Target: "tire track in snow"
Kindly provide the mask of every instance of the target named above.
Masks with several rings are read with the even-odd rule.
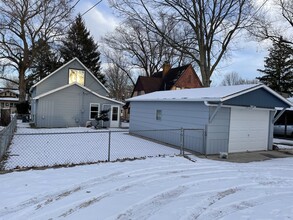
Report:
[[[141,184],[148,184],[152,182],[160,182],[165,179],[171,179],[178,178],[182,177],[182,176],[181,172],[173,172],[173,173],[168,170],[168,172],[164,173],[165,175],[161,174],[163,173],[153,172],[157,175],[150,175],[151,173],[147,176],[143,178],[137,179],[120,186],[107,191],[101,194],[96,195],[86,199],[82,199],[78,201],[74,201],[74,207],[68,207],[66,211],[62,213],[59,217],[63,216],[67,216],[83,208],[88,207],[83,205],[89,203],[89,205],[92,205],[96,203],[101,201],[102,199],[113,196],[113,195],[117,195],[117,192],[122,192],[122,193],[136,186],[141,186]],[[218,180],[220,179],[218,178],[209,178],[209,179],[193,181],[183,185],[185,187],[189,185],[195,185],[199,183],[200,182],[208,182]],[[222,180],[226,180],[236,179],[235,175],[232,177],[227,177],[219,178]],[[193,175],[189,174],[189,176],[196,176],[199,174],[195,173]],[[219,172],[212,171],[213,173],[217,174]],[[78,204],[76,206],[76,203],[80,203]],[[202,174],[204,173],[199,173]],[[172,174],[174,175],[169,175]]]
[[[0,209],[0,216],[5,215],[16,212],[31,206],[36,205],[35,209],[39,209],[43,207],[44,205],[48,205],[54,201],[59,200],[70,195],[83,189],[85,189],[94,185],[99,182],[100,183],[104,181],[111,181],[113,177],[118,176],[122,174],[122,172],[116,172],[108,175],[92,179],[88,181],[82,183],[78,186],[74,186],[68,189],[60,191],[56,193],[49,194],[37,197],[30,198],[11,208],[6,207],[3,212]]]
[[[120,172],[116,172],[108,175],[90,180],[82,183],[77,186],[72,187],[66,190],[48,195],[42,196],[38,198],[34,197],[25,201],[13,208],[5,209],[2,213],[0,210],[0,215],[5,215],[22,210],[35,206],[34,210],[38,210],[43,208],[50,204],[58,201],[74,194],[74,193],[94,187],[103,183],[104,183],[122,180],[116,178],[122,178],[126,179],[129,178],[129,173],[133,173],[136,171],[124,172]],[[169,175],[172,167],[168,165],[171,169],[157,170],[161,167],[155,167],[156,172],[143,173],[135,176],[137,179],[137,176],[142,176],[149,175],[147,178],[139,179],[136,185],[139,183],[144,182],[157,176],[162,176]],[[130,188],[130,186],[126,184],[121,187],[116,188],[109,191],[123,191],[123,187],[124,189]],[[99,196],[91,198],[91,200],[98,202],[100,197],[105,198],[104,195],[99,195]],[[175,173],[177,173],[178,169]],[[83,201],[81,204],[85,202]]]
[[[89,198],[83,199],[79,199],[78,201],[74,200],[75,201],[70,203],[73,205],[68,204],[65,211],[61,211],[63,212],[57,217],[62,217],[67,216],[83,208],[85,208],[96,203],[101,201],[101,200],[112,196],[117,195],[117,193],[126,191],[136,186],[141,186],[141,184],[144,184],[154,182],[160,182],[165,179],[183,178],[182,177],[182,173],[177,171],[179,170],[177,169],[173,172],[169,170],[164,170],[163,174],[162,171],[158,172],[153,172],[156,174],[149,172],[148,176],[142,175],[144,178],[135,179],[135,180],[111,189],[106,192],[94,195]],[[204,180],[197,180],[187,184],[188,185],[192,184],[195,185],[199,182],[203,182],[205,181],[209,182],[212,181],[219,180],[219,178],[210,178],[203,181]],[[203,175],[201,174],[207,175],[206,171],[205,172],[189,174],[188,173],[189,177],[194,176]],[[231,180],[232,179],[236,179],[235,175],[234,177],[220,178],[223,179],[227,179]],[[220,171],[210,171],[212,172],[208,172],[209,175],[211,173],[218,174]],[[220,172],[225,172],[228,170],[220,170],[222,171]],[[126,175],[121,175],[120,178],[125,176]],[[189,169],[188,172],[190,171]]]
[[[275,193],[268,195],[259,196],[250,198],[246,198],[245,200],[242,200],[227,204],[227,205],[222,206],[211,209],[206,209],[205,212],[195,218],[191,218],[194,219],[220,219],[233,213],[243,210],[255,207],[262,205],[266,203],[271,203],[277,195],[278,196],[284,196],[293,195],[293,193],[283,192],[279,193]]]
[[[189,187],[185,186],[179,186],[173,189],[170,189],[151,198],[147,201],[135,206],[123,213],[118,215],[117,220],[121,220],[138,219],[142,220],[147,219],[160,209],[163,206],[173,201],[186,191]]]
[[[187,191],[189,189],[195,186],[199,183],[215,181],[219,181],[236,179],[238,177],[223,177],[221,178],[210,178],[202,180],[196,180],[181,184],[180,186],[174,187],[169,188],[164,190],[163,192],[152,195],[151,194],[148,198],[138,202],[134,204],[125,211],[122,213],[116,215],[116,219],[119,220],[140,219],[147,219],[158,211],[164,206],[174,201],[183,195],[183,197],[184,197],[183,193]]]
[[[124,187],[129,188],[138,184],[139,183],[143,182],[143,183],[147,182],[148,183],[156,181],[160,181],[166,179],[171,179],[175,177],[180,177],[187,178],[192,176],[207,175],[216,174],[224,172],[232,172],[235,170],[224,170],[218,169],[220,170],[205,172],[207,171],[202,171],[202,169],[197,169],[192,168],[188,169],[175,169],[170,170],[166,169],[153,172],[149,172],[137,174],[132,175],[131,178],[136,177],[134,178],[141,177],[145,177],[142,179],[134,181],[137,184],[131,185],[126,184]],[[36,209],[39,209],[55,201],[57,201],[71,195],[72,194],[79,191],[88,189],[94,187],[95,185],[103,183],[104,181],[95,180],[90,184],[82,184],[75,188],[68,190],[57,195],[51,196],[45,201],[41,202],[37,205]],[[131,177],[127,174],[134,172],[121,173],[121,171],[118,176],[115,177],[118,178],[116,177],[122,178],[121,177],[127,178]],[[198,171],[200,170],[202,172],[197,173],[189,174],[189,172]],[[111,179],[110,181],[116,181],[112,179]],[[122,191],[124,190],[120,190],[118,191]],[[96,197],[99,198],[100,196]]]

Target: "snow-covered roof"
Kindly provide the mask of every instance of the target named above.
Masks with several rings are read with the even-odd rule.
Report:
[[[293,102],[293,97],[289,98],[288,99],[292,104]]]
[[[88,88],[81,85],[77,83],[72,83],[74,84],[67,84],[63,86],[58,88],[42,94],[33,98],[33,100],[37,100],[41,98],[54,93],[62,90],[69,87],[74,85],[78,86],[83,89],[102,99],[103,99],[114,102],[120,105],[124,105],[125,104],[121,102],[101,95],[89,89]]]
[[[13,101],[18,102],[19,100],[19,98],[5,97],[0,97],[0,101]]]
[[[287,104],[292,106],[292,103],[291,103],[280,95],[272,90],[268,87],[262,84],[249,84],[247,85],[221,86],[217,87],[197,88],[193,89],[175,90],[155,92],[144,95],[134,97],[126,100],[131,102],[138,101],[203,101],[218,102],[222,102],[235,97],[255,90],[261,88],[265,89],[272,94],[276,96]]]

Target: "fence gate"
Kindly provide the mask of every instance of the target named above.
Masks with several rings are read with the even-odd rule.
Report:
[[[189,150],[193,152],[197,152],[203,154],[205,154],[204,143],[204,138],[205,136],[204,129],[183,129],[183,147],[186,152],[187,149],[187,151]]]

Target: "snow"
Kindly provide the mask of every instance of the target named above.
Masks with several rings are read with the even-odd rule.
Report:
[[[105,130],[96,130],[89,128],[82,127],[51,129],[35,129],[29,128],[28,124],[18,122],[18,126],[16,134],[12,140],[12,144],[9,149],[11,155],[5,165],[5,169],[10,169],[26,167],[31,167],[52,166],[56,165],[89,163],[108,160],[109,131]],[[126,129],[111,129],[110,161],[114,161],[118,159],[131,158],[138,158],[147,156],[170,155],[180,154],[179,149],[174,149],[157,143],[129,135],[128,130]]]
[[[194,162],[181,157],[158,157],[141,160],[80,166],[68,168],[23,171],[0,175],[1,188],[0,193],[0,219],[121,219],[166,219],[170,220],[209,219],[289,219],[293,217],[293,158],[276,159],[267,161],[240,164],[209,160],[193,157]]]
[[[251,84],[249,85],[222,86],[217,87],[201,88],[189,89],[177,90],[163,91],[155,92],[139,96],[134,97],[127,100],[128,101],[206,101],[204,100],[211,101],[222,101],[222,99],[235,94],[249,90],[257,88],[264,87],[264,85],[260,84]]]
[[[3,101],[13,101],[18,102],[19,100],[19,98],[5,97],[0,97],[0,100]]]
[[[276,145],[279,149],[284,150],[293,150],[293,140],[285,139],[274,138],[273,141],[275,146]]]
[[[30,170],[0,174],[0,219],[21,219],[71,219],[106,219],[110,220],[115,219],[123,220],[134,219],[166,219],[170,220],[213,219],[290,219],[293,215],[293,158],[274,159],[265,161],[248,163],[234,163],[204,159],[190,156],[191,160],[178,156],[162,156],[131,161],[108,163],[102,163],[65,168],[37,170]],[[47,144],[36,145],[44,137],[56,136],[48,140],[51,144],[71,134],[76,134],[68,139],[65,145],[56,145],[63,149],[69,148],[71,144],[77,143],[70,150],[85,148],[89,145],[81,136],[77,136],[76,131],[84,131],[83,135],[103,135],[103,131],[98,132],[88,128],[46,129],[30,129],[26,123],[18,123],[17,135],[13,138],[12,154],[21,153],[21,147],[36,149],[41,146],[43,150],[36,153],[40,157],[45,153],[44,148]],[[125,135],[123,130],[113,141],[115,151],[118,155],[125,153],[127,143],[135,143],[127,153],[136,152],[134,153],[144,152],[148,146],[151,150],[146,152],[157,153],[158,149],[165,151],[170,149],[170,154],[174,154],[174,149],[131,136]],[[44,164],[48,164],[61,158],[56,147],[54,154],[42,159]],[[16,166],[16,158],[26,158],[20,154],[19,156],[10,158],[7,164],[11,167]],[[33,161],[32,157],[22,161]],[[18,138],[21,137],[30,137],[26,140]],[[44,132],[42,138],[37,133]],[[22,135],[27,132],[31,135]]]

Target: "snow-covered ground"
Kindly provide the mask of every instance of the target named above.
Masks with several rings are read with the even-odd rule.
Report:
[[[293,215],[293,158],[275,159],[267,161],[241,164],[224,162],[195,158],[196,162],[180,157],[158,157],[141,160],[80,166],[68,168],[23,171],[0,175],[0,219],[89,219],[130,219],[134,220],[153,219],[183,220],[200,219],[238,219],[291,219]]]
[[[5,169],[10,169],[26,167],[35,167],[72,164],[88,163],[108,160],[109,132],[104,130],[96,130],[89,128],[82,127],[70,128],[48,129],[33,129],[29,127],[27,123],[18,122],[17,131],[12,141],[12,144],[9,149],[9,158],[5,164]],[[180,151],[151,141],[129,135],[128,130],[126,129],[112,129],[110,141],[110,160],[114,161],[118,159],[134,158],[163,155],[176,155],[180,154]]]
[[[293,150],[293,140],[288,139],[274,138],[274,145],[276,145],[279,149],[283,150],[287,149],[285,150]]]

